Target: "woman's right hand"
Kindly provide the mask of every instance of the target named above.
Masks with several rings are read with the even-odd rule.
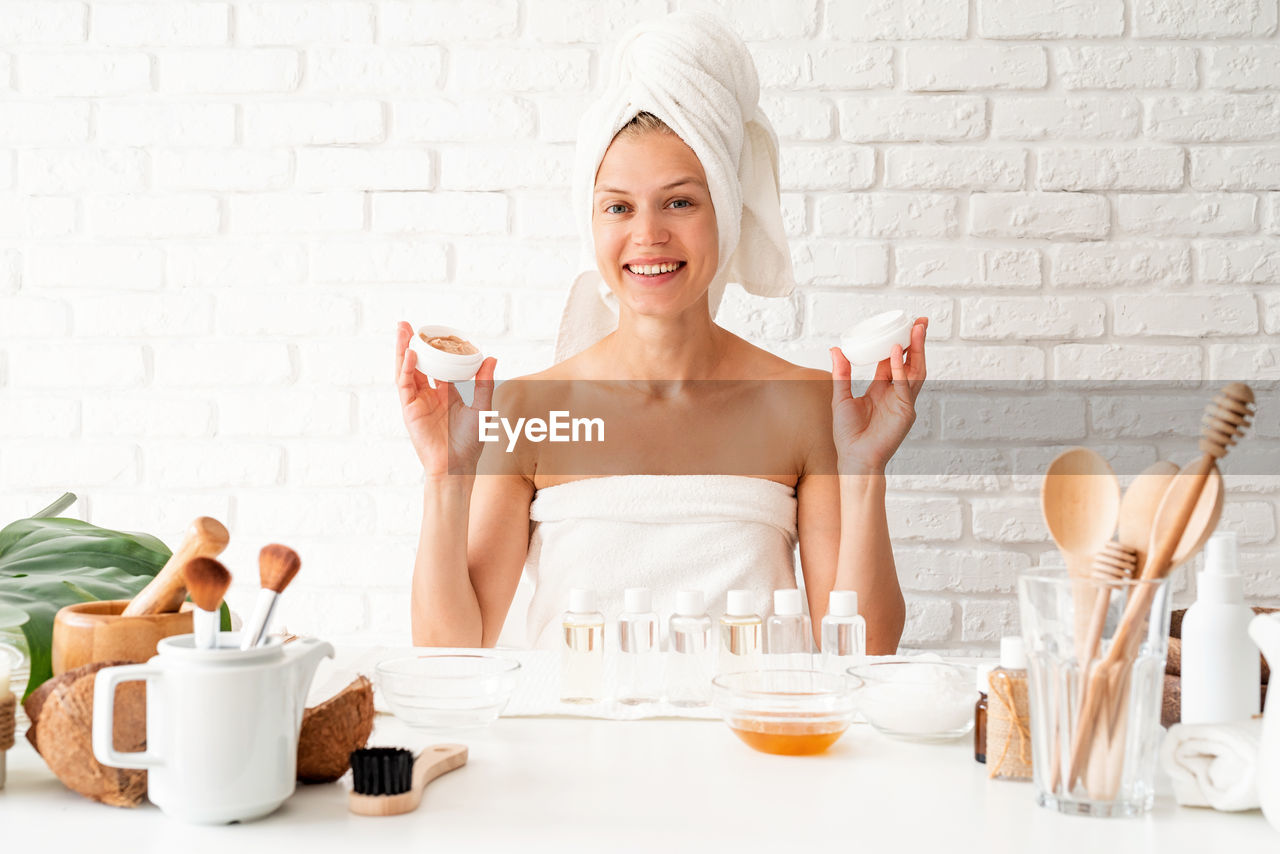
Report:
[[[402,321],[397,326],[396,367],[398,388],[404,421],[416,453],[428,477],[452,474],[474,474],[482,448],[478,432],[480,411],[491,409],[496,358],[488,357],[483,361],[476,375],[473,405],[467,406],[452,383],[436,379],[432,389],[427,377],[416,369],[417,355],[408,345],[414,333],[410,325]]]

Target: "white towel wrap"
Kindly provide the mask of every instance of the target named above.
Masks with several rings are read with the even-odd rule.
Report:
[[[676,13],[638,25],[624,35],[614,54],[609,81],[602,96],[586,110],[579,125],[575,154],[572,201],[582,243],[582,254],[561,321],[555,356],[557,363],[594,344],[618,326],[618,303],[597,270],[591,226],[592,201],[596,172],[615,134],[640,112],[649,112],[661,119],[689,145],[704,168],[717,218],[720,261],[709,291],[710,313],[715,317],[727,281],[737,282],[752,295],[784,297],[794,290],[794,275],[781,216],[777,136],[770,122],[759,107],[759,76],[744,43],[723,20],[710,14]]]
[[[560,617],[566,608],[571,587],[595,589],[599,607],[609,620],[615,619],[622,609],[625,587],[650,587],[664,630],[679,590],[703,590],[712,617],[721,615],[728,589],[752,589],[759,613],[764,614],[774,589],[797,587],[794,554],[797,533],[795,489],[767,479],[733,475],[622,475],[578,480],[538,490],[529,512],[535,524],[525,569],[535,586],[527,617],[528,642],[537,648],[558,649]]]
[[[1262,729],[1262,718],[1256,718],[1239,722],[1220,724],[1175,724],[1167,733],[1162,749],[1162,764],[1172,780],[1175,797],[1180,805],[1210,807],[1222,811],[1239,811],[1259,808],[1260,803],[1257,781],[1257,769]]]

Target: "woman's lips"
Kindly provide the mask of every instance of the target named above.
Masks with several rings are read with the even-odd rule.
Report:
[[[679,262],[679,266],[676,270],[665,273],[653,275],[647,275],[635,273],[625,264],[623,267],[624,274],[630,279],[646,286],[656,286],[664,284],[670,281],[681,273],[687,266],[685,262]]]

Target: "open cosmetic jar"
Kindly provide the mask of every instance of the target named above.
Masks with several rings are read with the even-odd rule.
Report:
[[[439,325],[426,325],[417,328],[409,343],[409,347],[417,353],[417,369],[431,379],[449,382],[466,382],[474,377],[484,360],[484,356],[479,347],[458,330],[451,327]]]
[[[900,345],[905,352],[910,344],[913,318],[903,310],[893,310],[877,314],[856,325],[841,342],[841,349],[851,364],[857,366],[875,364],[890,357],[894,343]]]
[[[485,654],[431,654],[391,659],[379,663],[375,670],[377,686],[394,715],[411,726],[434,728],[459,728],[484,726],[494,722],[506,706],[514,690],[520,665],[518,661]]]
[[[721,674],[712,680],[714,706],[736,736],[749,746],[761,752],[785,755],[809,755],[821,753],[837,741],[851,723],[855,711],[849,688],[854,680],[841,675],[819,671],[776,669]]]
[[[876,730],[891,737],[923,742],[946,741],[964,736],[971,731],[974,721],[974,706],[977,696],[975,685],[976,669],[968,666],[929,660],[906,660],[871,663],[848,668],[847,673],[856,679],[855,699],[859,711]]]

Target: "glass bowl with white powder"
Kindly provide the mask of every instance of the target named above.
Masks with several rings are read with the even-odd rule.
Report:
[[[971,732],[974,722],[974,708],[977,697],[975,685],[975,667],[932,660],[898,660],[865,664],[848,668],[847,673],[856,678],[855,701],[862,716],[879,732],[895,738],[921,742],[938,742],[959,738]]]

